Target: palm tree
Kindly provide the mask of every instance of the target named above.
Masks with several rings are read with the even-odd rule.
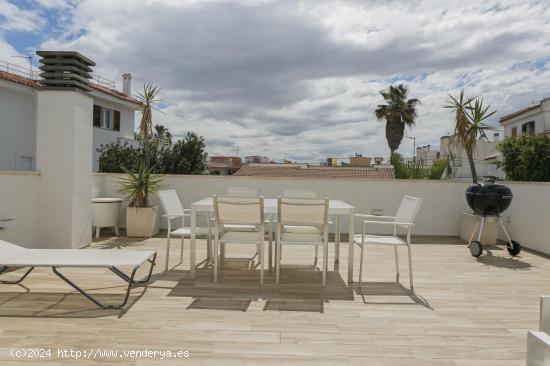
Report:
[[[385,90],[379,91],[386,103],[379,105],[375,111],[375,115],[377,119],[386,121],[386,137],[392,156],[399,146],[404,136],[405,128],[414,126],[417,118],[416,106],[421,102],[417,98],[408,99],[408,88],[402,84],[395,86],[390,86],[388,91]]]
[[[149,83],[144,84],[143,91],[137,93],[137,99],[142,102],[138,108],[141,112],[141,116],[139,138],[144,141],[145,153],[145,169],[150,169],[150,152],[149,141],[153,134],[152,129],[153,124],[152,119],[152,110],[156,109],[154,105],[158,102],[157,96],[160,91],[160,87]]]
[[[461,147],[465,150],[472,176],[473,183],[477,183],[478,179],[474,160],[473,156],[475,155],[477,139],[488,139],[485,131],[494,130],[494,128],[484,123],[485,120],[495,114],[496,110],[488,112],[490,105],[484,106],[483,99],[475,96],[464,98],[464,90],[462,90],[457,98],[450,95],[446,105],[444,107],[451,110],[455,115],[454,143]]]
[[[169,130],[164,126],[159,124],[155,124],[157,125],[154,125],[154,139],[162,143],[167,145],[171,145],[172,143],[172,135]]]

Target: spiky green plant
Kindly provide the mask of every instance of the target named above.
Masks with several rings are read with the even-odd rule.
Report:
[[[497,112],[495,111],[489,112],[490,105],[485,106],[482,98],[476,96],[464,97],[464,90],[462,90],[457,98],[450,95],[444,108],[450,109],[455,115],[454,143],[461,147],[465,150],[468,160],[472,176],[473,183],[477,183],[478,179],[473,156],[476,150],[477,139],[483,139],[488,140],[486,133],[489,130],[494,130],[494,128],[484,123],[485,120]]]
[[[136,173],[124,167],[121,168],[126,174],[126,176],[119,178],[119,191],[127,196],[129,201],[128,206],[131,207],[148,207],[149,201],[148,202],[149,194],[154,193],[162,189],[162,183],[163,177],[159,175],[153,175],[152,172],[153,168],[147,168],[142,160],[139,166]]]

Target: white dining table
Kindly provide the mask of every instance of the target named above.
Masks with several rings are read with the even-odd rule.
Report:
[[[343,201],[331,199],[329,203],[329,215],[336,217],[335,248],[335,263],[339,263],[340,231],[340,216],[349,216],[349,227],[348,268],[348,283],[353,282],[354,245],[353,236],[354,230],[355,207]],[[197,218],[197,214],[205,214],[212,213],[214,210],[212,197],[206,197],[191,204],[191,229],[190,252],[190,277],[194,280],[196,277],[196,240]],[[264,215],[274,217],[277,213],[277,199],[268,198],[264,200]]]

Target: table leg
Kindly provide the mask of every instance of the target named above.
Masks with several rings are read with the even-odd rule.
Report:
[[[335,265],[339,263],[340,245],[340,234],[341,236],[340,229],[340,215],[336,215],[336,222],[335,241],[335,252],[334,263]]]
[[[268,229],[268,268],[269,272],[272,272],[273,267],[272,262],[273,258],[273,216],[270,216],[269,220]]]
[[[196,253],[196,208],[193,204],[191,210],[191,227],[190,250],[190,277],[191,279],[195,279],[195,275]]]
[[[348,234],[349,238],[348,257],[348,284],[351,284],[353,282],[354,252],[354,236],[355,208],[351,208],[349,216],[349,229]]]

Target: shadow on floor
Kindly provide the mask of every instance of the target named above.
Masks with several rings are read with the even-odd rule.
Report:
[[[405,287],[401,283],[395,282],[361,282],[363,283],[358,283],[353,286],[357,294],[361,296],[365,304],[407,305],[420,305],[433,311],[433,309],[427,300],[416,293]]]
[[[51,318],[97,318],[111,316],[121,317],[145,294],[145,288],[136,288],[133,292],[139,292],[130,295],[127,305],[122,309],[100,309],[79,293],[32,292],[20,284],[19,286],[27,290],[24,292],[4,292],[0,293],[0,317],[28,317]],[[103,303],[120,303],[123,295],[113,294],[95,294],[94,292],[93,296]]]
[[[484,252],[481,256],[477,258],[478,262],[487,265],[515,270],[525,270],[531,268],[531,264],[522,261],[520,256],[512,257],[512,256],[495,256],[492,252],[497,250],[506,252],[506,255],[508,255],[507,250],[496,246],[484,246]]]
[[[289,311],[324,312],[324,303],[333,300],[354,300],[354,290],[348,287],[338,272],[328,272],[326,288],[321,286],[321,280],[322,272],[310,265],[295,265],[281,266],[280,285],[275,285],[275,273],[265,270],[264,286],[259,284],[259,269],[248,260],[240,258],[227,259],[223,267],[219,269],[218,284],[213,284],[212,279],[212,271],[207,264],[196,270],[196,280],[189,279],[188,271],[174,270],[169,271],[165,276],[156,275],[152,280],[172,281],[177,282],[167,296],[191,297],[195,299],[187,309],[199,309],[247,311],[252,301],[265,300],[264,311]]]

